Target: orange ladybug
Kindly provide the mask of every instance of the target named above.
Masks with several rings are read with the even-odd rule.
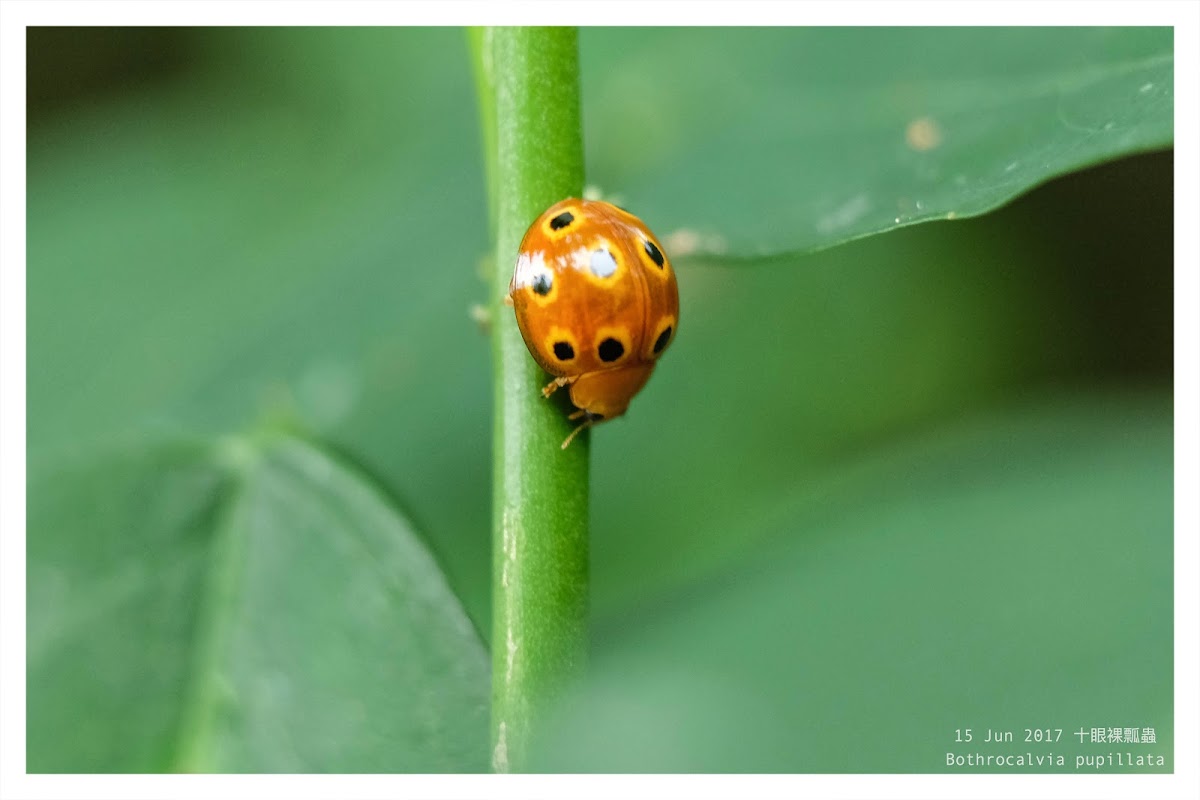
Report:
[[[570,198],[551,206],[530,226],[522,241],[506,301],[515,308],[517,323],[531,356],[548,373],[557,377],[541,390],[547,398],[561,386],[569,386],[570,400],[579,409],[568,418],[583,420],[561,445],[564,449],[582,429],[624,414],[633,396],[646,384],[658,360],[677,335],[679,304],[675,273],[659,242],[639,218],[610,203]]]

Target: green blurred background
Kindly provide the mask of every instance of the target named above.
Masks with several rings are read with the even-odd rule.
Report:
[[[679,254],[681,336],[627,417],[594,432],[592,450],[594,664],[587,682],[563,708],[537,765],[548,771],[930,772],[947,770],[946,752],[1008,753],[953,744],[956,728],[1013,730],[1012,751],[1078,756],[1130,751],[1172,761],[1172,199],[1170,31],[586,29],[580,33],[588,181],[640,215],[662,236],[699,231],[708,252]],[[29,770],[478,771],[486,769],[486,637],[490,634],[490,344],[469,310],[486,299],[488,229],[476,108],[464,33],[448,29],[60,29],[31,29],[28,39]],[[1156,728],[1156,744],[1091,745],[1070,732],[1109,726]],[[937,118],[940,144],[905,148],[905,124]],[[1062,728],[1058,745],[1026,746],[1024,728]],[[981,218],[903,227],[925,218],[975,214],[1022,195]],[[375,569],[382,589],[364,600],[350,590]]]

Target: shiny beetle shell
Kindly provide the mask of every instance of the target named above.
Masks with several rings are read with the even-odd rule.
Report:
[[[563,447],[583,428],[624,414],[633,396],[646,384],[657,362],[674,339],[678,328],[679,301],[675,272],[659,241],[639,218],[609,203],[571,198],[552,205],[530,226],[523,239],[508,292],[522,336],[534,360],[556,379],[542,390],[546,397],[562,386],[569,386],[570,399],[578,410],[570,418],[583,420]]]

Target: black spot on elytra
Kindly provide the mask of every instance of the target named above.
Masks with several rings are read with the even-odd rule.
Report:
[[[532,287],[534,292],[543,296],[547,295],[551,290],[553,283],[553,278],[551,274],[547,272],[540,272],[535,274],[532,280]]]
[[[574,221],[574,217],[572,213],[568,211],[565,211],[550,220],[550,228],[556,231],[568,226]]]
[[[649,240],[644,240],[644,247],[646,252],[654,263],[660,268],[664,268],[664,256],[654,243]]]
[[[669,341],[672,331],[672,326],[669,326],[663,330],[657,338],[654,344],[653,351],[656,354],[661,353]]]
[[[601,360],[606,363],[615,361],[621,357],[625,352],[624,347],[620,341],[610,337],[603,340],[598,347],[598,353]]]
[[[574,350],[570,343],[564,341],[554,342],[553,348],[556,358],[562,361],[572,360],[575,356]]]

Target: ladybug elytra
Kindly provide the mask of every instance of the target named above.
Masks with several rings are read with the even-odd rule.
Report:
[[[523,238],[509,289],[508,302],[513,305],[520,331],[533,359],[554,378],[542,391],[546,397],[566,385],[576,410],[569,418],[582,420],[562,446],[566,447],[581,430],[624,414],[633,396],[646,384],[656,364],[675,337],[678,326],[679,302],[675,273],[659,242],[639,218],[610,203],[569,198],[549,207],[530,227]]]

